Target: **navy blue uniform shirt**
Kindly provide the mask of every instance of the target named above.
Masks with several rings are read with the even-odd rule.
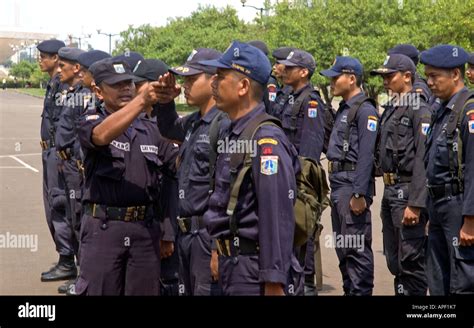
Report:
[[[334,182],[337,175],[338,181],[341,176],[346,176],[344,183],[352,184],[353,192],[370,197],[372,196],[374,180],[373,176],[374,154],[377,135],[378,121],[378,116],[377,111],[370,102],[364,102],[358,110],[350,130],[349,139],[349,150],[345,161],[357,163],[356,170],[351,172],[338,172],[330,175],[330,181]],[[328,145],[327,157],[329,161],[340,161],[343,153],[343,140],[347,125],[347,118],[350,106],[357,100],[365,96],[362,92],[347,101],[341,101],[339,108],[336,114],[335,122]]]
[[[425,164],[426,168],[428,185],[436,185],[453,183],[449,169],[449,161],[445,128],[459,92],[449,100],[440,104],[433,114],[434,116],[434,124],[430,129],[427,140],[426,147]],[[464,180],[463,215],[474,215],[474,177],[474,104],[469,104],[462,114],[461,128],[462,152],[462,163]],[[454,162],[457,173],[458,167],[458,159],[457,150],[454,153]],[[456,129],[453,139],[456,144],[459,136]],[[462,89],[467,91],[467,88]]]
[[[234,214],[236,218],[239,236],[259,242],[259,281],[264,282],[275,282],[287,285],[288,273],[292,255],[295,219],[293,210],[296,186],[295,172],[299,172],[300,168],[296,151],[280,128],[272,125],[263,125],[256,133],[254,137],[257,147],[256,156],[252,158],[252,167],[251,172],[242,183],[236,208]],[[230,162],[230,152],[219,153],[216,170],[216,183],[215,190],[209,201],[209,208],[204,217],[209,232],[212,238],[232,238],[229,226],[229,216],[226,212],[230,196],[230,189],[231,174],[229,170]],[[229,138],[230,142],[237,140],[249,122],[260,114],[265,112],[264,104],[262,103],[249,113],[231,124]]]
[[[94,128],[102,122],[109,115],[103,105],[99,108],[87,110],[81,118],[78,132],[82,149],[84,153],[85,180],[83,200],[84,203],[95,203],[109,206],[124,207],[146,205],[153,203],[159,200],[161,174],[163,170],[172,175],[175,171],[175,165],[178,148],[170,142],[161,136],[155,121],[142,114],[137,118],[125,132],[106,146],[95,146],[92,141],[92,133]]]

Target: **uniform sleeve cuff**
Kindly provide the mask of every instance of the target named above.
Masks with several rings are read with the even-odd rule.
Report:
[[[265,283],[269,282],[272,283],[280,283],[284,285],[288,284],[287,283],[288,277],[287,273],[277,270],[260,270],[259,275],[259,281]]]

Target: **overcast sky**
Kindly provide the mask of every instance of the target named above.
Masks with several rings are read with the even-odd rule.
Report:
[[[0,0],[0,31],[13,31],[53,33],[58,35],[59,39],[66,39],[69,34],[79,37],[92,33],[92,38],[84,41],[89,42],[96,49],[108,51],[108,36],[97,35],[97,28],[105,32],[114,34],[127,29],[131,23],[136,27],[143,24],[150,24],[154,26],[165,25],[168,17],[187,16],[197,9],[199,4],[206,5],[213,5],[219,7],[232,6],[238,10],[239,15],[242,19],[249,20],[253,19],[259,12],[251,8],[242,8],[241,0],[170,0],[166,1],[148,0],[115,1],[93,0],[67,1],[63,0]],[[264,0],[248,0],[247,4],[259,7],[263,5]]]

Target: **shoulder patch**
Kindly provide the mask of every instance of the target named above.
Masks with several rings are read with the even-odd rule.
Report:
[[[429,123],[422,123],[421,129],[421,133],[426,136],[428,132],[430,125]]]
[[[260,145],[267,144],[278,145],[278,141],[274,139],[270,138],[263,138],[265,139],[261,139],[258,141],[258,145]]]
[[[370,119],[373,120],[378,121],[378,117],[374,116],[368,116],[369,121]]]
[[[99,115],[87,115],[85,119],[86,121],[95,120],[99,119]]]
[[[309,104],[308,102],[310,108],[317,108],[318,104],[319,103],[315,100],[311,100],[310,102],[309,100]]]
[[[309,107],[308,108],[308,117],[311,118],[317,118],[317,108]]]
[[[261,156],[261,173],[265,175],[273,175],[278,173],[278,156]]]
[[[474,120],[470,120],[468,123],[469,129],[469,133],[472,133],[470,134],[474,133]]]
[[[377,129],[377,120],[375,120],[371,118],[369,118],[368,121],[367,125],[367,129],[372,132],[375,132]]]
[[[423,89],[422,88],[418,88],[414,90],[416,91],[415,92],[419,93],[423,93]]]
[[[466,116],[470,116],[470,115],[474,114],[474,110],[469,110],[466,114]]]

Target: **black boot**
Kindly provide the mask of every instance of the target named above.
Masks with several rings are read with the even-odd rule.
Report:
[[[67,280],[76,278],[77,274],[77,268],[74,261],[74,256],[66,256],[61,255],[58,264],[49,271],[41,275],[41,281],[45,282],[50,281]]]
[[[77,280],[77,279],[68,280],[68,281],[62,285],[61,284],[58,288],[58,293],[61,294],[66,294],[70,287],[70,286],[75,284]]]

